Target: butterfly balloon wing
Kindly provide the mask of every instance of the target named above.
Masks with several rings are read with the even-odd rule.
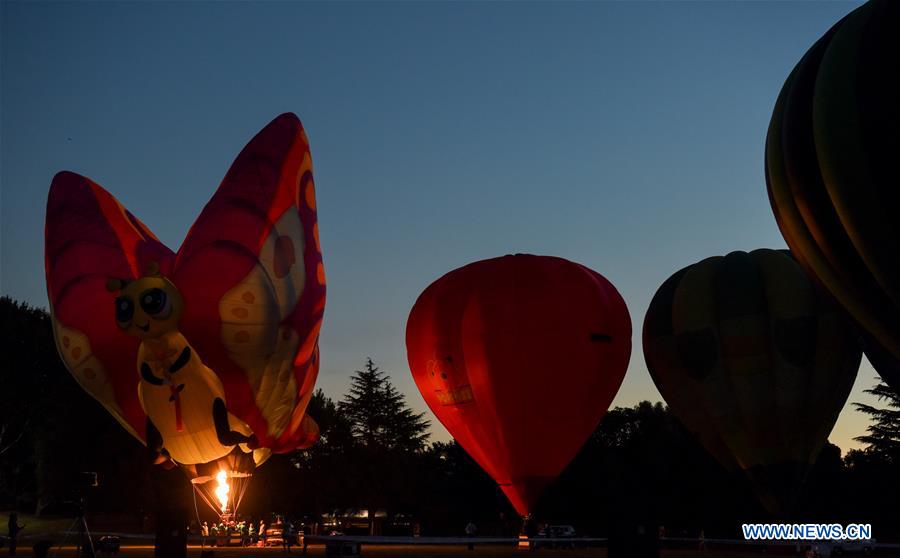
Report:
[[[290,451],[308,439],[303,420],[318,370],[318,335],[325,305],[325,280],[318,236],[315,194],[308,140],[297,116],[283,113],[256,135],[239,154],[220,186],[191,229],[179,251],[172,278],[186,300],[181,331],[223,383],[229,412],[250,426],[262,446],[276,452]]]
[[[131,434],[143,441],[145,436],[145,416],[138,400],[136,362],[139,340],[119,330],[115,322],[114,295],[106,289],[109,279],[135,280],[152,261],[164,271],[170,269],[175,255],[155,237],[151,231],[108,192],[92,180],[64,170],[54,177],[48,198],[45,234],[45,268],[52,323],[58,350],[66,366],[81,386],[104,406]]]

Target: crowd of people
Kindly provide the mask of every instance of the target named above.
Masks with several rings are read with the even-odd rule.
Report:
[[[271,524],[267,523],[265,519],[260,519],[258,522],[252,519],[228,518],[221,518],[219,523],[203,521],[199,528],[199,532],[203,539],[204,545],[215,546],[268,546],[279,545],[289,550],[295,545],[305,546],[304,541],[306,530],[304,524],[298,528],[286,517],[276,516]]]

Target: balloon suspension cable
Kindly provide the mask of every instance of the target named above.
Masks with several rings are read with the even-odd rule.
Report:
[[[195,486],[191,482],[193,490],[192,491],[193,501],[198,528],[201,529],[201,549],[203,549],[206,541],[206,537],[202,536],[202,523],[201,519],[199,515],[199,511],[197,503],[196,493],[197,491]]]
[[[236,517],[237,507],[235,504],[236,488],[236,481],[231,477],[229,485],[229,490],[226,502],[226,512],[230,506],[232,518]]]
[[[199,494],[208,507],[215,512],[220,521],[227,515],[230,508],[230,515],[234,515],[240,506],[249,486],[249,479],[252,475],[243,474],[238,472],[231,472],[227,477],[231,482],[223,507],[223,502],[214,500],[213,496],[206,493],[201,487],[211,481],[201,482],[195,482],[198,480],[194,478],[191,482],[194,492],[195,508],[196,506],[196,495]],[[199,522],[199,512],[197,509],[198,520]]]
[[[239,489],[239,493],[236,504],[234,505],[233,509],[235,513],[239,507],[250,484],[249,480],[251,477],[247,476],[240,484]]]
[[[199,487],[197,483],[192,483],[192,486],[195,492],[195,502],[196,500],[196,494],[199,494],[203,500],[219,517],[221,519],[223,514],[221,512],[220,506],[215,505],[210,499]]]

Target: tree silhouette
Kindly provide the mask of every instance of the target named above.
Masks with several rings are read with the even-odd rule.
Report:
[[[888,462],[900,465],[900,395],[883,382],[864,392],[874,396],[881,402],[886,402],[886,407],[881,408],[857,402],[853,404],[856,409],[872,417],[873,422],[867,429],[868,435],[853,438],[857,441],[867,444],[865,451],[874,454]]]
[[[415,413],[406,405],[405,398],[392,384],[389,377],[375,365],[371,358],[367,358],[363,370],[358,370],[354,373],[349,391],[339,405],[339,411],[350,421],[352,434],[357,441],[370,450],[418,452],[424,449],[429,437],[428,430],[431,423],[424,419],[425,413]]]
[[[49,315],[46,311],[0,296],[0,348],[5,360],[0,369],[0,468],[0,507],[31,509],[40,514],[71,511],[80,470],[100,473],[105,490],[92,493],[93,504],[108,509],[135,509],[144,505],[147,495],[144,475],[146,466],[141,445],[122,429],[103,407],[80,388],[58,356]]]
[[[428,440],[429,422],[423,418],[425,413],[415,413],[407,406],[404,396],[390,383],[390,377],[377,367],[371,358],[367,358],[363,369],[354,372],[349,391],[336,408],[350,424],[356,448],[344,457],[353,467],[343,480],[357,504],[362,504],[369,510],[370,518],[378,511],[410,510],[421,496],[412,479],[416,478],[423,451]],[[379,534],[381,526],[374,518],[370,525],[370,534]]]
[[[397,513],[420,522],[423,535],[458,535],[467,522],[474,519],[482,535],[516,535],[519,519],[494,481],[455,441],[428,443],[428,424],[421,413],[414,413],[383,371],[368,358],[363,369],[354,373],[350,391],[338,403],[317,390],[306,411],[319,423],[321,438],[313,447],[287,455],[275,455],[256,472],[242,510],[260,517],[276,512],[315,520],[320,513],[364,508],[388,511],[383,527],[373,524],[372,531],[387,534]],[[57,355],[50,319],[45,311],[0,296],[0,349],[4,359],[0,372],[0,509],[38,510],[44,513],[71,513],[72,487],[81,471],[97,471],[102,483],[89,494],[89,510],[98,513],[138,514],[155,500],[143,446],[124,431],[105,409],[78,386]],[[539,521],[573,524],[580,533],[605,535],[624,521],[650,526],[664,525],[670,536],[695,536],[702,527],[707,536],[738,537],[741,522],[767,520],[743,473],[725,471],[680,424],[665,405],[642,402],[632,407],[611,409],[581,451],[539,502],[534,513]],[[854,406],[873,419],[867,435],[859,438],[867,448],[848,452],[842,460],[840,448],[827,444],[805,483],[799,518],[805,521],[870,522],[881,541],[900,538],[899,428],[900,399],[881,384],[868,391],[885,404]]]
[[[309,449],[297,452],[297,458],[321,455],[339,455],[350,450],[355,442],[353,437],[352,426],[347,416],[338,410],[338,404],[324,394],[323,390],[319,388],[314,392],[305,412],[316,421],[320,430],[319,440]]]

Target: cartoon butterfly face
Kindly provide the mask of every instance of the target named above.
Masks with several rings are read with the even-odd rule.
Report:
[[[183,311],[183,300],[179,291],[172,282],[158,274],[158,267],[152,263],[147,276],[131,281],[113,279],[108,282],[107,287],[109,291],[120,291],[115,300],[115,318],[117,326],[122,330],[141,339],[157,338],[166,333],[177,331],[179,320]]]
[[[448,355],[442,358],[435,358],[427,362],[426,369],[438,400],[441,405],[457,405],[471,402],[474,400],[471,386],[466,375],[458,371],[452,356]]]

